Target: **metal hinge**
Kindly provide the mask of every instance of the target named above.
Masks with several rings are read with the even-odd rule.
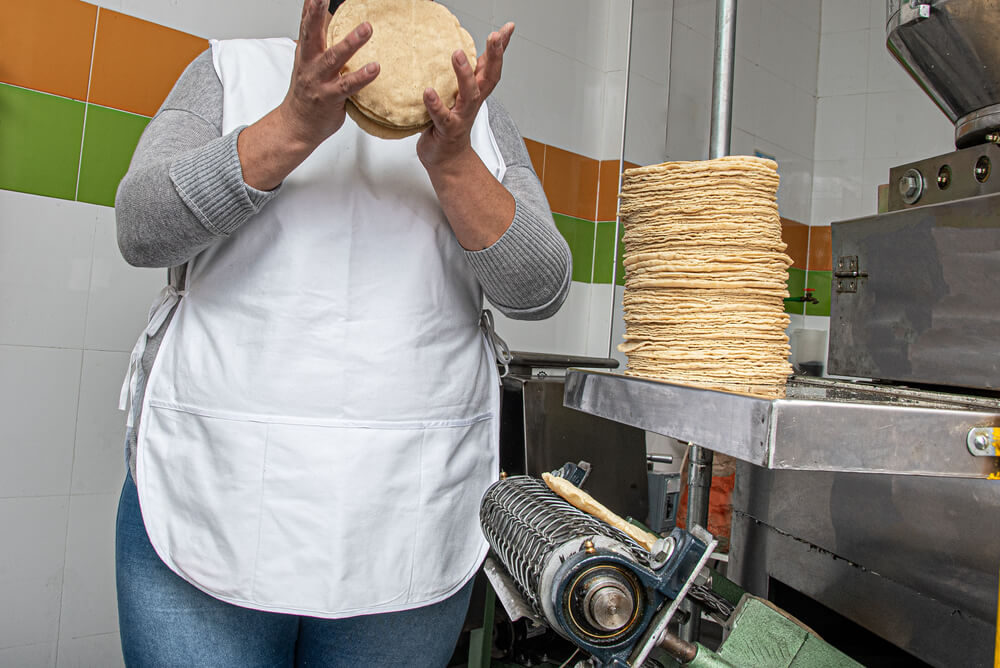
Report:
[[[833,274],[835,281],[835,288],[838,293],[856,293],[860,279],[868,278],[868,273],[860,270],[858,256],[841,256],[837,258],[837,269]]]

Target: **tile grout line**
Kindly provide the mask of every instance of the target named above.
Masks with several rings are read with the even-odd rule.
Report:
[[[59,655],[64,596],[67,579],[70,522],[72,514],[72,485],[76,451],[84,367],[84,352],[86,332],[86,320],[90,297],[88,288],[88,297],[84,315],[84,331],[81,343],[76,410],[76,420],[74,425],[73,448],[71,459],[66,521],[65,528],[62,579],[60,590],[55,651],[55,665],[59,666]],[[88,111],[101,7],[98,5],[95,19],[90,66],[88,72],[88,80],[81,137],[75,193],[74,200],[78,201],[80,180]],[[93,257],[96,244],[96,220],[92,225],[91,252],[91,282],[93,271]]]
[[[86,95],[84,102],[84,110],[83,125],[81,135],[80,150],[78,158],[78,165],[76,183],[74,195],[74,201],[79,201],[79,189],[82,166],[82,161],[86,130],[92,79],[96,49],[96,43],[98,31],[101,7],[97,5],[97,11],[95,17],[95,24],[92,42],[92,48],[90,64],[88,72],[88,81]]]

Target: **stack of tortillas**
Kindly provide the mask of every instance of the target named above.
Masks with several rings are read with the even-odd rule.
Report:
[[[624,228],[624,259],[626,278],[624,298],[625,340],[618,348],[629,357],[626,374],[770,398],[784,397],[785,381],[791,370],[783,299],[788,296],[786,284],[790,258],[785,254],[776,200],[779,179],[774,161],[734,155],[716,160],[668,163],[626,170],[623,178],[620,212]]]
[[[327,40],[328,46],[337,43],[364,21],[368,21],[373,29],[371,38],[351,59],[342,70],[343,75],[354,71],[374,61],[380,64],[381,69],[377,78],[347,102],[348,115],[364,130],[377,137],[395,139],[419,133],[430,126],[431,120],[423,100],[424,89],[432,87],[447,107],[453,106],[458,93],[458,85],[451,58],[455,50],[463,50],[474,70],[476,62],[475,42],[446,7],[430,0],[347,0],[335,13],[328,29]]]

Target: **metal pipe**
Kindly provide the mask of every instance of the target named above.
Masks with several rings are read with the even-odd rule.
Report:
[[[665,628],[658,646],[668,653],[671,657],[683,664],[688,664],[695,660],[698,652],[698,648],[695,644],[685,641],[669,632]]]
[[[709,155],[711,159],[729,155],[731,146],[737,4],[737,0],[716,0],[715,45]],[[707,528],[712,472],[713,452],[692,444],[689,453],[687,526],[689,530],[696,524]],[[700,633],[700,606],[689,598],[685,605],[691,614],[690,620],[680,627],[681,638],[688,642],[696,641]]]
[[[690,443],[688,457],[688,503],[686,519],[686,528],[690,531],[696,524],[707,529],[712,473],[713,451]],[[680,626],[680,636],[687,642],[696,642],[700,635],[700,605],[689,597],[684,603],[683,608],[691,614],[688,621]]]
[[[737,0],[717,0],[716,9],[715,46],[709,158],[716,159],[730,154],[732,126],[733,84],[734,74]]]

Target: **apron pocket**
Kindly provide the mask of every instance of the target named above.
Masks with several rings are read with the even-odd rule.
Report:
[[[405,602],[413,559],[421,493],[421,455],[424,430],[396,430],[271,424],[268,436],[260,519],[260,546],[255,576],[254,599],[272,604],[339,615]]]
[[[138,452],[137,481],[143,518],[152,543],[163,561],[179,575],[201,589],[224,599],[244,600],[251,587],[258,540],[258,514],[267,429],[266,424],[207,417],[150,405],[143,418],[144,441]]]

